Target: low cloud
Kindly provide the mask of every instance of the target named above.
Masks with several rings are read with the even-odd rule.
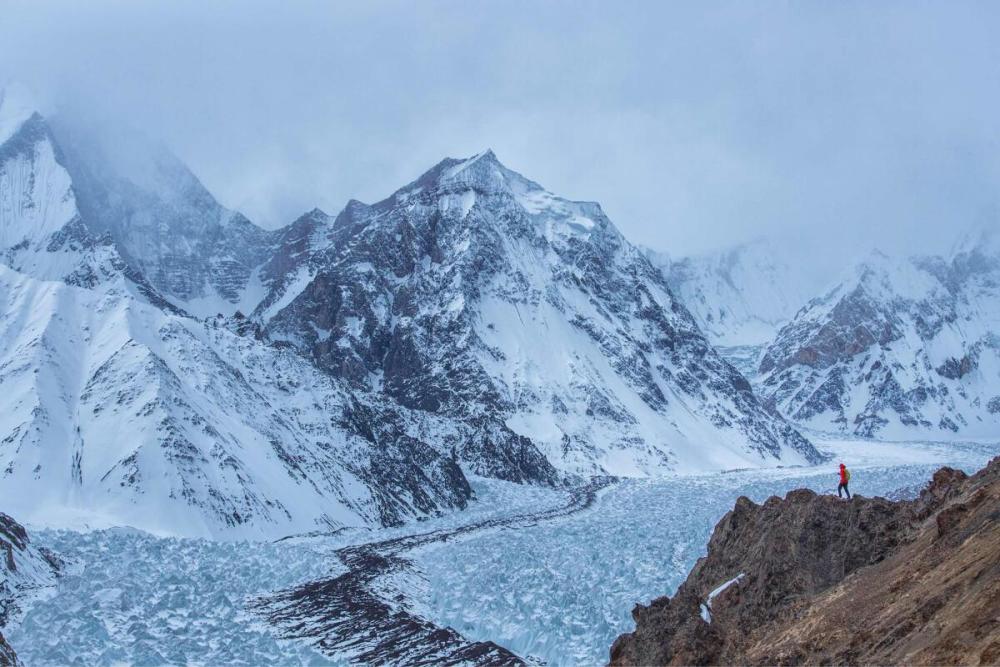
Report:
[[[22,79],[54,107],[80,106],[140,128],[170,145],[223,201],[265,226],[281,226],[315,205],[335,213],[350,197],[371,201],[384,196],[445,156],[465,156],[491,146],[506,164],[565,197],[598,200],[627,237],[673,254],[697,253],[770,234],[806,248],[845,254],[874,245],[897,252],[945,251],[963,228],[996,221],[1000,205],[1000,40],[995,39],[998,6],[954,3],[691,3],[521,2],[487,3],[163,2],[0,2],[0,77]]]

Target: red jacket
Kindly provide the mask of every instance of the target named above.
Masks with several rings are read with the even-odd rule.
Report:
[[[839,472],[840,476],[840,484],[847,484],[849,479],[848,472],[846,467],[841,467]]]

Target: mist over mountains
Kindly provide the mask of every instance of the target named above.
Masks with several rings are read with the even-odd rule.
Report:
[[[463,507],[471,496],[467,474],[555,486],[582,475],[644,475],[819,461],[821,455],[795,427],[879,437],[995,435],[1000,418],[997,236],[988,228],[941,255],[908,259],[875,254],[830,281],[776,244],[760,242],[715,255],[674,260],[630,245],[596,203],[565,200],[503,165],[489,149],[467,159],[447,159],[373,205],[352,200],[335,216],[313,209],[279,230],[266,230],[220,204],[183,163],[156,143],[138,139],[116,147],[75,117],[39,115],[25,90],[13,86],[0,99],[4,313],[4,480],[13,508],[199,534],[271,534],[368,523],[388,524]]]
[[[337,217],[313,210],[281,230],[267,231],[220,205],[176,158],[153,146],[144,157],[131,148],[126,160],[69,120],[46,121],[16,89],[3,97],[2,169],[6,361],[3,365],[6,501],[29,516],[60,513],[191,534],[270,534],[369,523],[387,524],[463,506],[470,496],[466,473],[528,483],[557,485],[580,474],[643,475],[819,460],[819,453],[786,420],[764,406],[745,378],[721,358],[645,256],[625,240],[596,204],[562,199],[502,165],[490,150],[464,160],[448,159],[372,206],[351,201]]]

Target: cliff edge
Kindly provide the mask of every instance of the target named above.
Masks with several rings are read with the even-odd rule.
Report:
[[[916,500],[898,502],[856,496],[850,502],[800,489],[758,505],[742,496],[717,525],[709,543],[707,556],[699,560],[674,597],[662,597],[632,610],[637,630],[617,638],[610,651],[610,665],[713,664],[950,664],[983,665],[1000,663],[1000,456],[972,477],[952,468],[941,468]]]

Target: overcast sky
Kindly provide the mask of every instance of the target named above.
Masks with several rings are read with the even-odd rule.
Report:
[[[504,163],[566,198],[597,200],[628,238],[675,255],[700,252],[765,235],[838,251],[872,244],[888,251],[917,252],[948,247],[960,229],[996,221],[1000,206],[1000,3],[698,2],[358,2],[52,2],[0,0],[0,80],[14,78],[32,87],[51,105],[79,103],[122,118],[163,141],[185,160],[225,205],[242,210],[262,226],[277,227],[316,205],[334,214],[351,198],[379,200],[447,155],[460,158],[491,146]]]

